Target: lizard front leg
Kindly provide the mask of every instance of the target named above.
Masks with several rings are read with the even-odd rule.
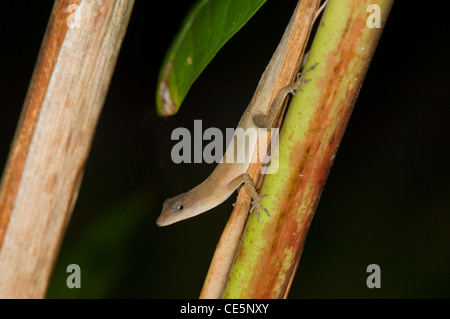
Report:
[[[251,196],[253,200],[252,203],[252,207],[249,212],[251,212],[256,209],[258,222],[260,214],[259,209],[262,208],[266,213],[270,218],[270,215],[268,211],[262,204],[262,199],[267,196],[269,196],[267,194],[261,195],[258,194],[254,185],[249,175],[245,173],[243,173],[231,181],[228,185],[228,187],[232,189],[236,189],[243,183]]]

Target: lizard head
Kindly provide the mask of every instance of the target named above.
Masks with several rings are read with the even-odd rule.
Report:
[[[222,194],[222,188],[216,183],[211,184],[207,179],[201,184],[187,192],[168,199],[163,204],[162,211],[156,222],[158,226],[166,226],[182,220],[190,218],[209,210],[223,202],[228,196],[220,196],[219,201],[217,193]]]
[[[174,223],[194,216],[199,214],[203,212],[198,206],[196,202],[190,199],[189,193],[184,193],[169,199],[165,200],[161,214],[158,218],[156,222],[158,226],[166,226]]]

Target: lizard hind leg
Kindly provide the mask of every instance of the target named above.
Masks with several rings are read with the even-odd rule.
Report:
[[[258,128],[268,128],[267,117],[267,116],[261,113],[257,114],[253,117],[254,124],[255,123]]]
[[[278,118],[281,114],[285,104],[285,100],[287,95],[291,94],[295,95],[295,93],[302,90],[300,85],[307,83],[311,81],[310,79],[304,79],[304,76],[311,71],[315,69],[318,64],[318,62],[310,67],[305,71],[301,73],[298,73],[296,81],[282,88],[274,99],[270,107],[267,115],[261,113],[253,115],[253,121],[256,126],[260,128],[273,128]]]
[[[305,84],[311,81],[311,79],[304,79],[304,76],[308,73],[315,69],[318,64],[319,63],[315,63],[315,64],[308,68],[306,71],[300,72],[297,74],[296,81],[292,84],[290,85],[290,89],[289,93],[293,94],[294,95],[299,91],[303,91],[301,87],[302,84]]]

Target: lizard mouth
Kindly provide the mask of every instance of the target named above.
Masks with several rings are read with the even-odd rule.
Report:
[[[157,226],[161,227],[166,226],[167,226],[176,222],[176,220],[167,215],[168,214],[163,212],[158,218],[156,222]]]
[[[162,226],[166,226],[166,224],[165,224],[163,219],[161,215],[160,218],[159,216],[156,222],[157,226],[162,227]]]
[[[166,205],[166,203],[164,203],[162,212],[160,216],[158,217],[156,222],[157,226],[161,227],[169,225],[173,223],[174,221],[171,222],[170,213],[168,213]]]

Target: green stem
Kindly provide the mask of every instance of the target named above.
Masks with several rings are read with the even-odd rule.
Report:
[[[281,131],[279,144],[280,156],[278,172],[267,176],[260,193],[270,195],[262,201],[272,216],[262,214],[258,222],[256,216],[250,216],[225,289],[223,294],[223,298],[281,298],[286,297],[299,262],[308,230],[328,174],[361,86],[393,2],[393,0],[338,0],[330,0],[316,33],[305,69],[318,62],[317,67],[306,75],[310,82],[302,86],[303,91],[296,95],[291,104]],[[369,28],[377,14],[367,9],[370,4],[377,4],[380,10],[380,28]]]

